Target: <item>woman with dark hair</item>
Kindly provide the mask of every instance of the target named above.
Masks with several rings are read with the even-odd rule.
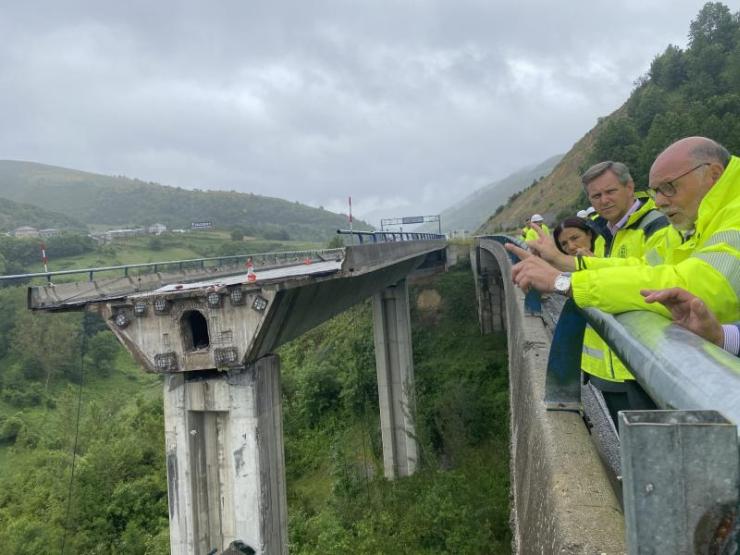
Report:
[[[594,245],[597,233],[590,223],[584,219],[576,217],[571,217],[564,220],[557,225],[553,233],[554,240],[557,247],[560,251],[571,256],[579,255],[593,255]]]

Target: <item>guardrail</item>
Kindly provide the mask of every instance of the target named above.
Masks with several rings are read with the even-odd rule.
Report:
[[[369,243],[378,243],[404,241],[435,240],[446,240],[445,234],[426,233],[377,231],[373,232],[365,231],[346,230],[338,229],[337,233],[341,235],[350,235],[357,238],[360,244]]]
[[[581,370],[580,363],[583,333],[586,323],[590,324],[631,371],[640,384],[663,411],[625,411],[620,414],[619,430],[625,517],[629,553],[735,553],[740,545],[740,455],[738,449],[738,426],[740,422],[740,359],[650,311],[635,311],[612,315],[590,308],[581,310],[570,300],[565,304],[554,333],[549,358],[544,402],[549,410],[581,410]],[[502,244],[520,242],[506,236],[485,236]]]
[[[154,262],[69,270],[0,276],[0,283],[4,282],[42,277],[46,278],[49,283],[54,276],[62,276],[88,274],[88,281],[94,281],[95,274],[105,272],[122,272],[124,277],[128,277],[131,269],[145,270],[141,273],[157,273],[161,271],[176,269],[180,271],[193,268],[219,267],[226,264],[233,265],[244,263],[250,258],[257,268],[261,265],[274,264],[274,265],[303,262],[308,256],[322,260],[344,256],[344,248],[336,248],[334,249],[314,249],[298,251],[280,251],[264,253],[256,253],[171,261]]]

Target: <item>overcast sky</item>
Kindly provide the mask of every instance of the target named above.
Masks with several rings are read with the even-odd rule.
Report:
[[[704,3],[698,0],[568,0],[521,0],[506,2],[493,0],[237,1],[44,1],[4,2],[0,17],[0,159],[27,160],[190,188],[229,189],[281,197],[345,213],[347,195],[352,195],[355,214],[371,219],[438,212],[473,190],[525,166],[566,151],[603,116],[620,106],[651,62],[670,43],[685,47],[689,24]]]

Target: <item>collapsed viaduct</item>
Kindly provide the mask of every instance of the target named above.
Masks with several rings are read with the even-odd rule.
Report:
[[[99,312],[119,339],[147,371],[164,374],[165,431],[172,554],[225,553],[237,546],[247,546],[259,554],[287,554],[287,518],[283,454],[279,359],[273,349],[367,297],[372,298],[385,476],[391,479],[413,474],[418,463],[413,421],[413,369],[406,278],[419,269],[444,266],[447,246],[440,236],[404,234],[364,234],[364,244],[331,251],[304,252],[291,261],[263,258],[255,279],[240,268],[206,268],[202,259],[194,269],[182,262],[161,264],[147,274],[96,280],[92,269],[88,281],[29,287],[29,308],[50,311],[91,309]],[[707,521],[705,506],[731,507],[737,504],[737,431],[733,423],[711,416],[701,429],[704,436],[713,424],[725,435],[712,448],[723,452],[716,485],[671,474],[684,493],[700,491],[689,507],[675,507],[666,517],[682,524],[657,537],[640,523],[632,508],[658,497],[625,489],[626,528],[621,504],[620,477],[619,444],[594,442],[582,418],[579,369],[565,371],[553,363],[550,348],[557,315],[542,318],[539,299],[526,299],[510,281],[511,258],[501,245],[507,238],[478,238],[469,256],[475,279],[482,333],[507,333],[510,371],[512,514],[514,549],[517,553],[689,553],[703,531],[709,543],[725,510]],[[643,384],[664,408],[718,408],[734,422],[740,419],[740,369],[736,360],[711,350],[697,359],[719,383],[691,395],[650,375]],[[604,337],[620,326],[589,313],[589,320]],[[684,348],[704,347],[686,332],[674,330]],[[629,485],[645,478],[626,460]],[[664,334],[669,323],[650,319],[649,328]],[[677,363],[669,357],[648,363],[650,369]],[[578,347],[565,343],[573,361],[579,358]],[[630,369],[644,362],[624,355]],[[657,546],[638,551],[637,546],[652,541]],[[691,351],[678,351],[677,358],[693,356]],[[662,508],[646,516],[660,519]],[[660,396],[658,389],[671,389],[671,395]],[[668,458],[683,460],[666,448]]]

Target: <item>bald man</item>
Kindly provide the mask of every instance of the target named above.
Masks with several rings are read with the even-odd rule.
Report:
[[[641,290],[680,287],[701,298],[722,323],[740,321],[738,295],[740,287],[740,160],[714,141],[704,137],[688,137],[675,142],[658,155],[650,170],[649,191],[657,206],[683,235],[683,243],[675,247],[667,246],[641,258],[611,259],[584,258],[579,265],[570,258],[568,268],[584,268],[569,274],[513,245],[506,246],[523,260],[512,269],[512,280],[525,291],[531,287],[544,292],[555,292],[572,297],[579,307],[594,307],[609,313],[618,313],[633,310],[652,310],[670,318],[670,312],[660,303],[647,304],[640,294]]]

